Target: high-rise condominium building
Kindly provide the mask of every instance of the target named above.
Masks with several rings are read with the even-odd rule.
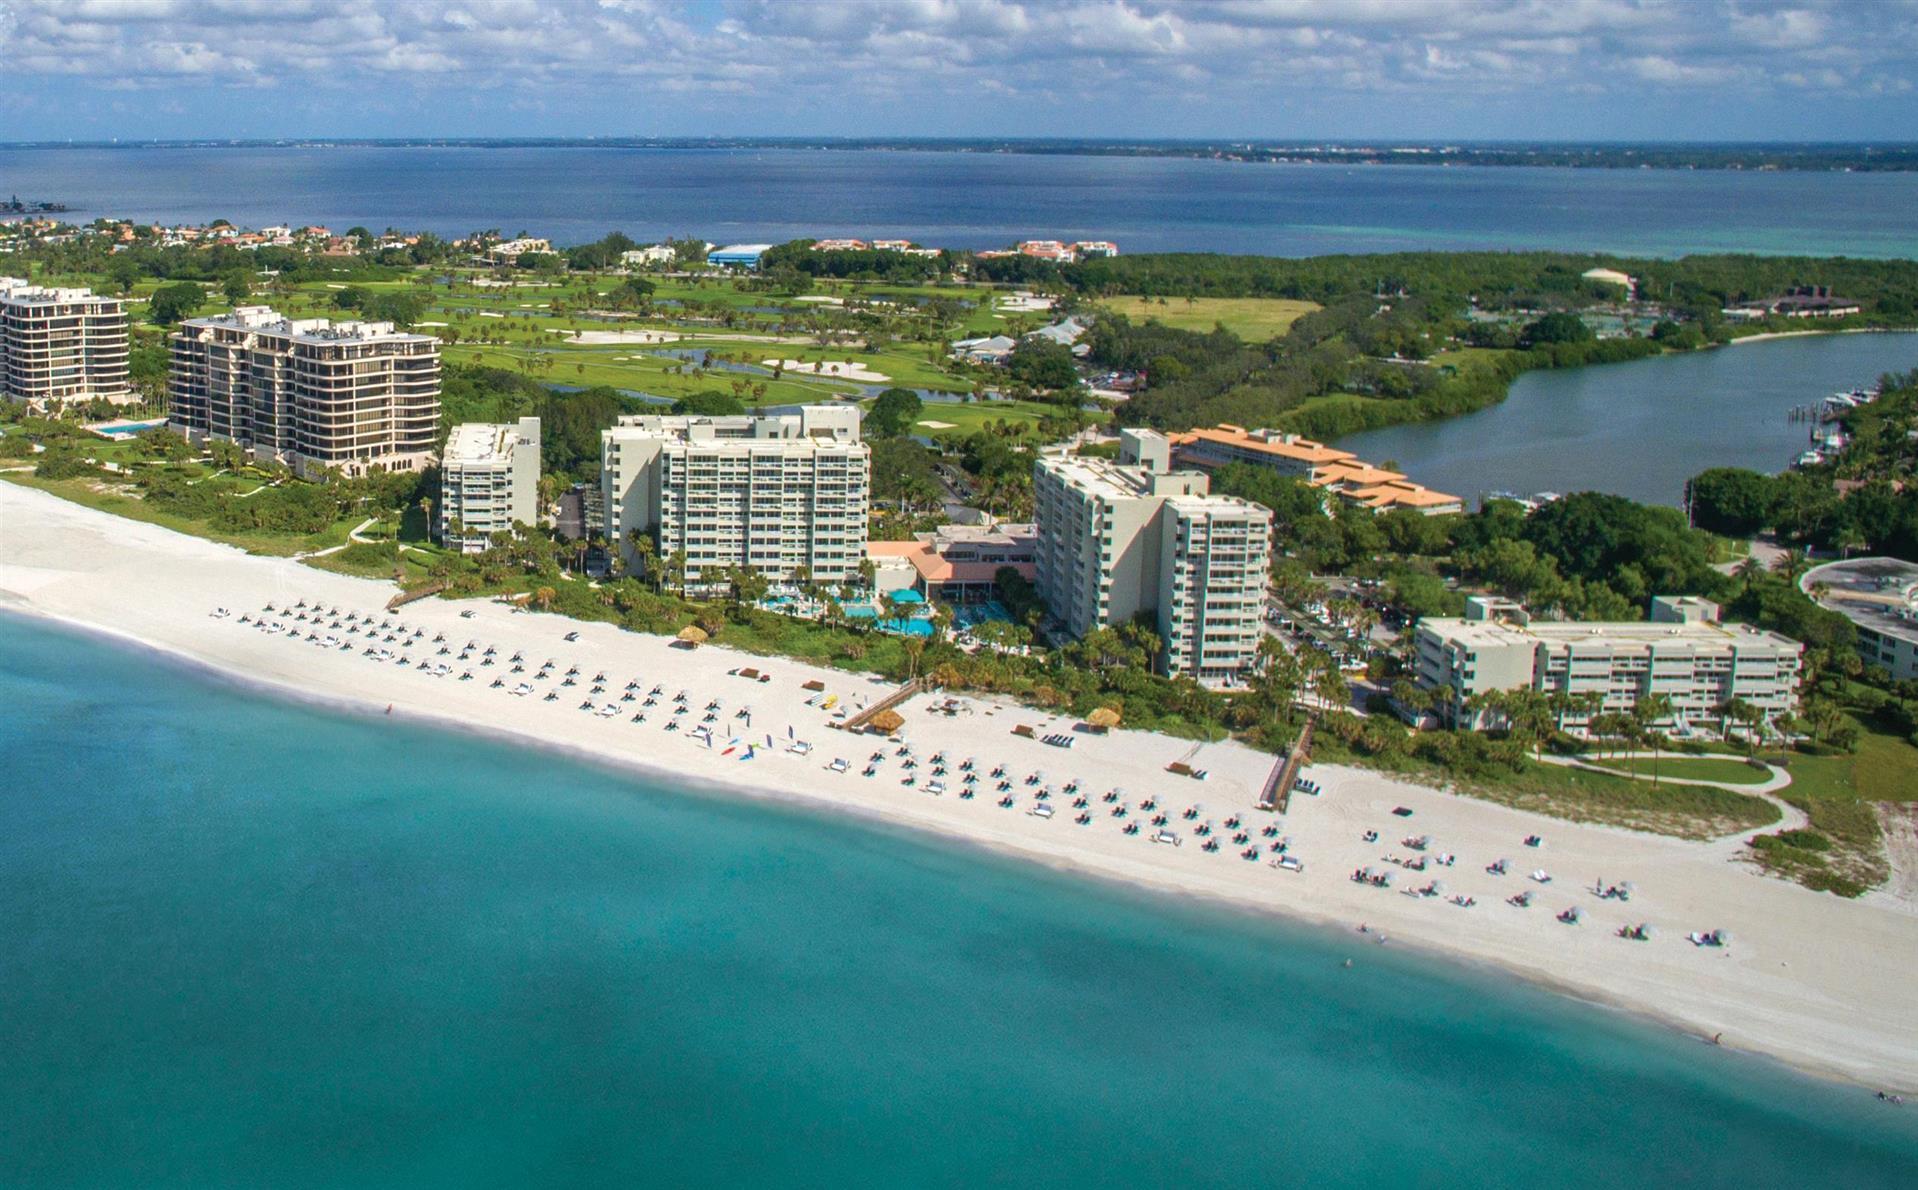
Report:
[[[1203,473],[1170,471],[1170,442],[1154,431],[1123,430],[1120,462],[1072,455],[1045,455],[1035,463],[1034,496],[1037,528],[1036,585],[1054,615],[1074,637],[1150,613],[1164,647],[1158,662],[1161,673],[1189,676],[1211,685],[1235,682],[1252,666],[1260,636],[1271,544],[1271,517],[1264,507],[1236,498],[1209,495],[1209,480]]]
[[[102,398],[115,401],[130,400],[128,322],[123,302],[80,288],[44,288],[17,278],[0,277],[0,394],[44,406]]]
[[[431,336],[398,331],[391,323],[288,319],[265,307],[242,307],[227,314],[187,320],[172,338],[169,388],[172,424],[193,439],[231,440],[263,459],[291,464],[303,475],[331,468],[348,477],[377,469],[417,471],[430,463],[437,437],[440,411],[440,342]]]
[[[1679,732],[1714,731],[1725,721],[1725,706],[1736,698],[1754,707],[1770,722],[1795,713],[1803,644],[1779,634],[1745,625],[1719,623],[1717,605],[1699,598],[1660,597],[1652,600],[1650,621],[1588,622],[1533,621],[1518,604],[1488,597],[1471,597],[1464,618],[1421,619],[1416,634],[1416,671],[1420,685],[1448,692],[1444,716],[1458,726],[1473,729],[1504,726],[1504,716],[1483,706],[1479,696],[1496,691],[1528,690],[1569,697],[1562,723],[1568,727],[1584,726],[1597,713],[1630,713],[1646,695],[1664,695],[1671,709],[1656,724]]]
[[[454,427],[442,454],[441,491],[437,531],[444,543],[474,554],[487,548],[494,533],[513,532],[515,523],[531,526],[537,523],[540,464],[540,420],[529,416],[513,424],[466,423]]]
[[[631,564],[635,531],[653,537],[660,565],[683,551],[686,587],[705,590],[723,583],[728,570],[745,566],[776,580],[842,583],[856,579],[867,541],[870,450],[859,438],[859,409],[849,406],[804,406],[798,413],[778,416],[628,416],[602,434],[601,486],[608,534]]]

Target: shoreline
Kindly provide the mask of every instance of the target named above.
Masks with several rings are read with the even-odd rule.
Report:
[[[1918,327],[1841,327],[1783,331],[1763,332],[1753,335],[1735,337],[1723,344],[1711,344],[1712,348],[1732,347],[1744,344],[1806,337],[1857,334],[1900,334],[1918,332]]]
[[[1158,900],[1168,899],[1253,922],[1273,922],[1321,934],[1327,942],[1355,939],[1351,924],[1327,914],[1278,906],[1255,906],[1242,899],[1176,883],[1121,876],[1100,867],[950,831],[899,823],[869,810],[741,782],[735,783],[681,772],[636,758],[555,743],[512,726],[477,727],[432,711],[382,709],[377,702],[350,697],[326,697],[297,686],[259,678],[109,627],[66,617],[6,599],[0,589],[0,623],[8,616],[45,624],[192,671],[198,677],[243,691],[259,692],[299,707],[370,720],[390,717],[408,725],[508,747],[524,748],[622,777],[677,783],[679,792],[730,802],[769,803],[835,822],[850,818],[862,828],[901,835],[918,843],[1039,867],[1070,879],[1092,880],[1112,891]],[[1416,938],[1392,938],[1395,950],[1479,976],[1516,975],[1537,989],[1704,1044],[1713,1042],[1681,1017],[1540,971],[1521,969]],[[1723,1045],[1725,1049],[1788,1068],[1800,1074],[1865,1089],[1878,1089],[1838,1067],[1795,1062],[1758,1046]]]
[[[883,687],[841,672],[709,647],[687,653],[658,638],[470,601],[427,600],[388,615],[425,627],[565,658],[564,631],[580,632],[575,658],[619,677],[635,672],[727,703],[745,696],[779,709],[762,717],[815,742],[810,758],[771,749],[754,761],[751,780],[715,775],[716,755],[645,725],[577,713],[572,703],[523,703],[479,682],[459,683],[239,627],[236,616],[269,600],[313,599],[377,611],[391,587],[237,550],[0,484],[0,597],[8,610],[144,649],[240,685],[344,713],[377,716],[388,701],[396,718],[547,751],[717,798],[765,800],[951,842],[1125,888],[1347,933],[1365,920],[1425,957],[1518,975],[1549,990],[1705,1039],[1723,1031],[1729,1048],[1762,1053],[1810,1073],[1887,1091],[1917,1083],[1918,1041],[1906,1027],[1918,998],[1894,956],[1918,952],[1918,915],[1909,907],[1844,902],[1751,872],[1725,840],[1701,844],[1546,818],[1353,769],[1315,765],[1325,796],[1299,798],[1283,820],[1249,810],[1272,757],[1229,743],[1202,747],[1212,779],[1202,784],[1165,776],[1162,764],[1192,745],[1136,731],[1084,738],[1068,753],[1010,734],[1012,720],[1039,725],[1042,713],[973,697],[967,718],[933,719],[922,694],[903,706],[913,747],[1002,761],[1012,770],[1085,777],[1089,792],[1115,786],[1174,805],[1202,801],[1206,817],[1242,814],[1251,831],[1272,822],[1294,839],[1308,870],[1293,874],[1196,847],[1154,847],[1101,815],[1082,828],[1064,812],[1052,821],[998,809],[984,789],[976,803],[900,789],[895,762],[875,780],[826,772],[825,757],[863,755],[881,742],[825,729],[826,714],[798,705],[797,682],[811,677],[848,699]],[[1444,876],[1481,900],[1472,910],[1353,885],[1347,871],[1396,846],[1358,840],[1362,828],[1418,830],[1461,857]],[[1593,869],[1636,881],[1643,890],[1628,914],[1571,885]],[[1554,888],[1478,875],[1492,857],[1552,865],[1567,878]],[[1657,922],[1662,936],[1648,945],[1610,938],[1610,926],[1627,917]],[[1729,928],[1739,941],[1723,952],[1688,946],[1686,929]],[[1593,916],[1576,930],[1556,923],[1550,912],[1569,899]],[[776,684],[752,684],[726,671],[745,664],[771,668]],[[1520,912],[1500,902],[1523,886],[1548,903]],[[1517,844],[1526,832],[1549,836],[1549,851],[1527,855]],[[234,608],[234,621],[208,618],[214,603]],[[1387,815],[1393,804],[1415,809],[1410,824]]]

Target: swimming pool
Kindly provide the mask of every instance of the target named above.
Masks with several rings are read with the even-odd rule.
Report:
[[[136,436],[151,429],[163,428],[169,424],[167,418],[149,421],[116,423],[92,427],[94,432],[109,439],[117,439]]]
[[[982,603],[954,605],[953,609],[955,629],[964,630],[973,628],[983,623],[994,621],[1010,622],[1013,618],[1007,608],[998,600],[990,600]]]
[[[882,631],[917,637],[929,637],[933,634],[934,626],[929,616],[918,616],[902,619],[879,619],[877,610],[869,605],[848,605],[843,610],[847,618],[861,620],[875,620],[874,626]]]

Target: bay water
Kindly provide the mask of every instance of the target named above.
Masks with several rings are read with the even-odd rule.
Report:
[[[1543,249],[1665,256],[1711,252],[1918,257],[1918,174],[1254,164],[1198,159],[956,152],[499,146],[449,147],[361,145],[196,147],[131,145],[117,148],[0,148],[0,193],[67,204],[81,221],[107,215],[171,222],[223,219],[254,228],[281,223],[428,230],[449,238],[489,227],[579,244],[619,229],[641,240],[696,234],[717,241],[783,241],[805,236],[905,237],[938,247],[986,249],[1029,238],[1113,239],[1124,252],[1183,251],[1284,255],[1466,249]]]
[[[1422,484],[1463,497],[1470,508],[1491,492],[1603,491],[1654,504],[1682,506],[1686,481],[1709,467],[1740,467],[1767,473],[1783,471],[1808,447],[1812,423],[1791,420],[1790,413],[1838,391],[1872,387],[1883,373],[1918,370],[1918,332],[1889,332],[1783,338],[1620,363],[1524,373],[1514,382],[1502,403],[1462,416],[1347,435],[1336,444],[1374,463],[1389,464]]]
[[[869,824],[669,783],[375,715],[292,703],[171,660],[20,617],[0,615],[0,1176],[6,1186],[1037,1185],[1828,1186],[1907,1186],[1918,1163],[1918,1112],[1486,973],[1307,928],[1102,884]]]

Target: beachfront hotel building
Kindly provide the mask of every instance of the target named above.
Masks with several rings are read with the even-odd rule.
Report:
[[[683,552],[686,588],[705,591],[723,585],[732,568],[748,567],[776,581],[801,580],[838,584],[856,581],[867,544],[871,449],[860,439],[860,410],[853,405],[805,406],[793,414],[766,416],[628,415],[602,434],[601,485],[607,531],[629,566],[633,564],[635,532],[652,537],[660,564]]]
[[[261,460],[290,464],[303,476],[331,469],[351,478],[376,469],[416,472],[431,462],[439,431],[441,373],[438,339],[397,330],[392,323],[288,319],[267,307],[240,307],[230,313],[186,320],[171,338],[169,386],[172,425],[193,440],[233,441]]]
[[[1037,544],[1033,568],[1039,593],[1065,631],[1075,637],[1149,613],[1163,644],[1157,666],[1162,674],[1189,676],[1210,685],[1234,683],[1252,666],[1260,637],[1271,545],[1271,516],[1263,506],[1235,498],[1210,495],[1208,477],[1201,472],[1171,470],[1171,442],[1152,430],[1124,430],[1119,461],[1063,454],[1042,455],[1033,467]]]
[[[1259,466],[1312,485],[1351,504],[1378,512],[1406,510],[1429,516],[1463,512],[1462,498],[1430,489],[1397,472],[1366,463],[1351,453],[1294,434],[1222,423],[1215,427],[1198,429],[1172,436],[1175,459],[1182,464],[1207,470],[1234,463]]]
[[[0,277],[0,395],[47,409],[68,402],[101,399],[124,403],[134,398],[129,383],[129,336],[126,309],[121,301],[80,288],[46,288],[18,278]]]
[[[540,420],[528,416],[513,424],[465,423],[453,428],[442,454],[438,534],[443,543],[470,554],[486,550],[494,533],[514,533],[516,525],[531,526],[537,524],[540,465]]]
[[[1580,728],[1596,713],[1629,713],[1646,694],[1667,695],[1672,712],[1657,725],[1680,734],[1717,731],[1724,720],[1723,707],[1734,698],[1753,704],[1773,723],[1796,712],[1802,644],[1780,634],[1741,624],[1720,624],[1717,605],[1700,598],[1655,597],[1648,622],[1534,622],[1516,603],[1489,597],[1471,597],[1464,618],[1426,618],[1416,632],[1416,672],[1419,685],[1451,692],[1441,715],[1454,726],[1473,730],[1504,725],[1501,718],[1475,704],[1486,692],[1520,690],[1588,697],[1596,706],[1566,715],[1565,727]]]

